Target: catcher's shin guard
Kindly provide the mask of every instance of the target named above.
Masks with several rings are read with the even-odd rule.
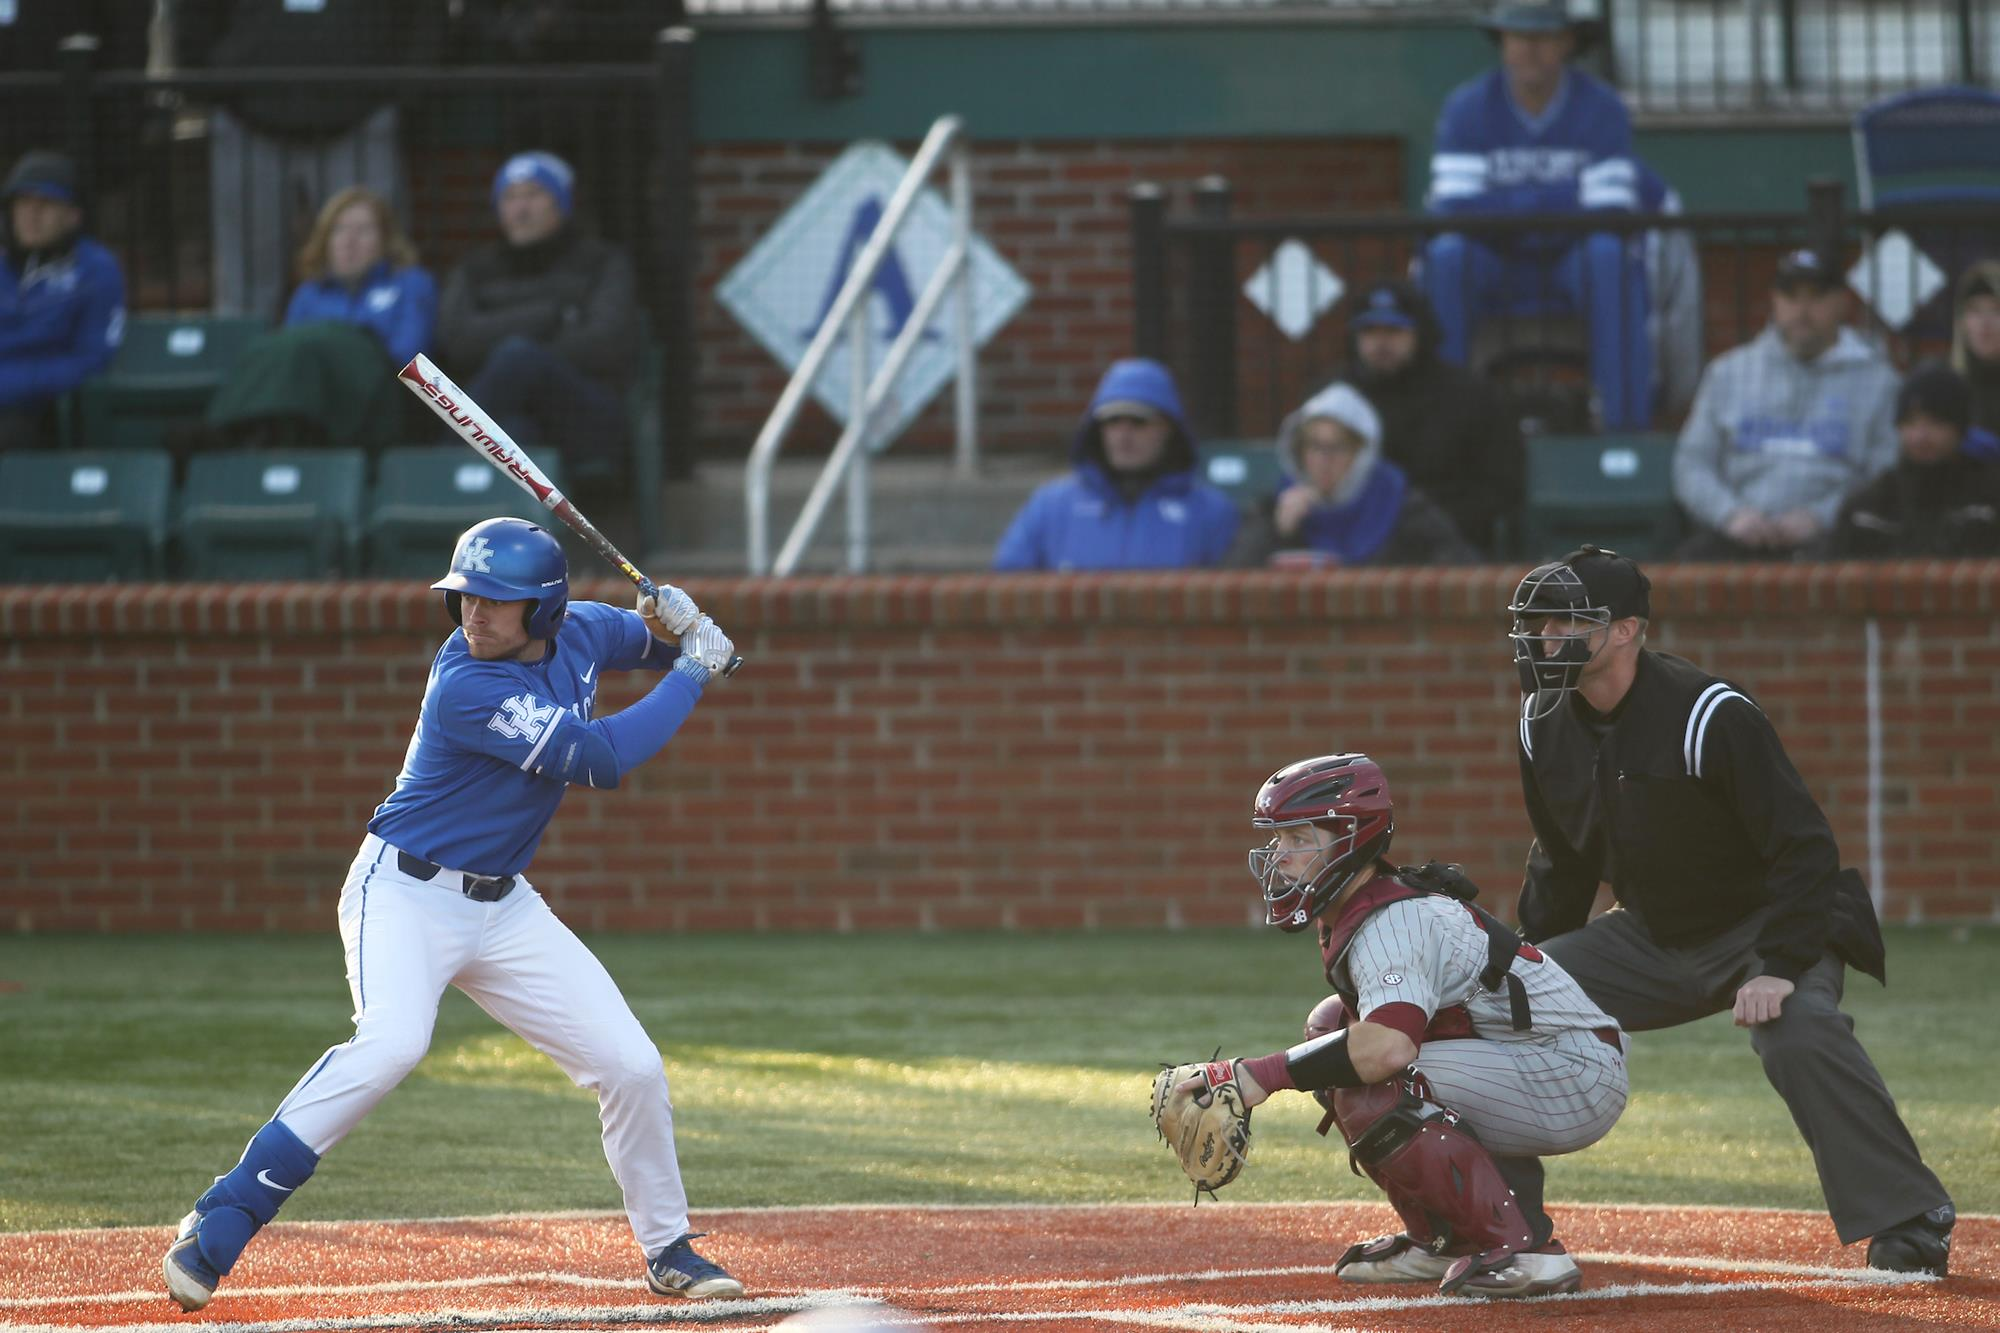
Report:
[[[1408,1236],[1438,1253],[1486,1255],[1514,1253],[1534,1246],[1532,1228],[1490,1155],[1454,1113],[1417,1094],[1405,1076],[1384,1083],[1335,1092],[1335,1110],[1354,1159],[1383,1190],[1404,1221]]]

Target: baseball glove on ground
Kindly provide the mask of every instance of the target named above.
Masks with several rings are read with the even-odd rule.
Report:
[[[1250,1138],[1249,1111],[1244,1107],[1233,1061],[1166,1066],[1153,1083],[1152,1115],[1159,1134],[1175,1152],[1186,1175],[1196,1186],[1196,1203],[1204,1190],[1211,1194],[1237,1177],[1246,1162]],[[1194,1077],[1202,1080],[1199,1090],[1179,1091],[1176,1086]]]

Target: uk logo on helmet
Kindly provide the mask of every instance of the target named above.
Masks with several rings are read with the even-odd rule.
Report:
[[[458,564],[460,569],[469,572],[490,572],[492,549],[485,536],[480,536],[465,545],[460,555]]]

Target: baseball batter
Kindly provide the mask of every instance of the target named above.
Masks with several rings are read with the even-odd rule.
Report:
[[[1492,1297],[1520,1297],[1576,1290],[1582,1278],[1542,1205],[1542,1156],[1581,1150],[1607,1133],[1625,1107],[1628,1085],[1620,1030],[1555,963],[1467,900],[1477,891],[1453,866],[1394,867],[1385,858],[1394,828],[1393,800],[1382,769],[1363,754],[1338,754],[1299,761],[1270,776],[1254,798],[1253,826],[1274,836],[1249,856],[1271,923],[1290,933],[1316,925],[1327,980],[1337,991],[1308,1017],[1306,1041],[1268,1056],[1232,1062],[1246,1109],[1284,1088],[1311,1091],[1327,1106],[1357,1162],[1387,1194],[1406,1230],[1352,1246],[1336,1264],[1341,1279],[1353,1282],[1435,1282],[1445,1291]]]
[[[425,1055],[444,988],[452,984],[598,1096],[605,1149],[655,1292],[697,1298],[742,1296],[743,1284],[693,1250],[662,1058],[600,962],[551,911],[524,873],[563,796],[572,785],[608,788],[665,747],[734,650],[730,641],[681,590],[664,585],[633,614],[598,603],[570,603],[565,557],[553,536],[525,520],[496,517],[462,535],[438,589],[458,626],[436,655],[401,775],[371,820],[337,906],[356,1027],[351,1039],[325,1052],[183,1220],[162,1264],[170,1296],[187,1312],[204,1307],[254,1235],[311,1176],[319,1163]],[[632,707],[600,719],[591,714],[603,671],[657,672],[660,681]]]

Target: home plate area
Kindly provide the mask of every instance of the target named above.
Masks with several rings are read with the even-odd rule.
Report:
[[[647,1294],[639,1256],[621,1215],[513,1216],[438,1221],[275,1224],[256,1241],[205,1311],[183,1316],[164,1294],[159,1271],[169,1227],[0,1234],[0,1329],[182,1329],[199,1326],[236,1330],[575,1329],[663,1326],[735,1331],[772,1328],[799,1312],[877,1300],[905,1313],[877,1315],[877,1322],[919,1329],[1016,1328],[1048,1333],[1127,1328],[1242,1333],[1287,1330],[1508,1330],[1517,1328],[1837,1330],[2000,1327],[2000,1218],[1960,1217],[1949,1279],[1877,1274],[1863,1268],[1864,1247],[1840,1247],[1823,1215],[1791,1211],[1557,1205],[1559,1232],[1584,1269],[1585,1287],[1573,1295],[1489,1304],[1439,1296],[1426,1285],[1361,1287],[1336,1280],[1331,1264],[1350,1242],[1394,1229],[1394,1214],[1375,1204],[858,1207],[716,1211],[698,1215],[706,1252],[747,1282],[750,1300],[691,1303]]]

